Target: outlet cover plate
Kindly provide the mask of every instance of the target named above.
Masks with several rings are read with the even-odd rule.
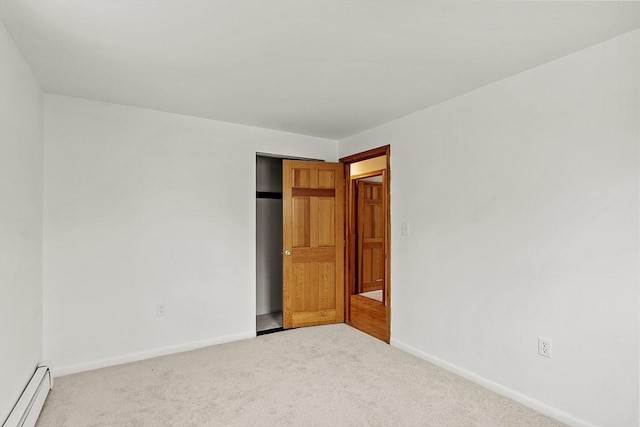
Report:
[[[542,337],[538,337],[538,355],[549,358],[551,358],[551,342],[549,339]]]

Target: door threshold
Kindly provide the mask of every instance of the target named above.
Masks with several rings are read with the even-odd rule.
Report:
[[[270,329],[258,331],[256,333],[257,336],[265,335],[269,334],[283,331],[284,329],[283,327],[279,327],[277,328]]]

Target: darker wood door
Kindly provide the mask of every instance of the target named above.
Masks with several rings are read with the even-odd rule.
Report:
[[[383,187],[382,183],[359,180],[357,187],[357,239],[358,279],[357,287],[359,293],[384,289],[385,270],[384,239],[385,226],[384,221]]]
[[[344,187],[342,165],[338,163],[284,160],[283,167],[283,327],[288,328],[344,322]]]

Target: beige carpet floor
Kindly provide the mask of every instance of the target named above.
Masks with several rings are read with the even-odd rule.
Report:
[[[58,378],[41,414],[37,426],[349,426],[557,426],[561,424],[521,405],[344,325],[344,324],[290,330],[236,342]]]

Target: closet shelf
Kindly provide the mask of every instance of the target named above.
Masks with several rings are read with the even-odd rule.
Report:
[[[256,198],[261,199],[282,199],[282,192],[263,192],[257,191],[256,194]]]

